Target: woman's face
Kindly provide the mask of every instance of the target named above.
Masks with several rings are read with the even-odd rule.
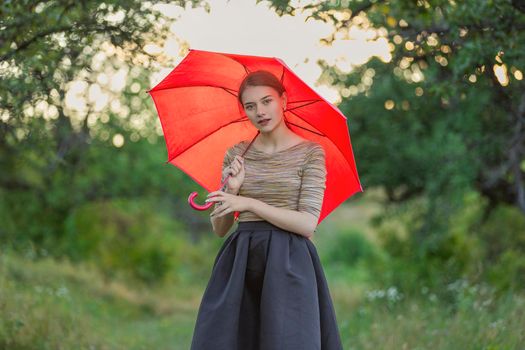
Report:
[[[283,93],[282,97],[280,97],[277,91],[271,87],[267,86],[248,86],[244,91],[242,95],[243,108],[247,116],[255,127],[262,132],[266,133],[272,131],[282,122],[283,116],[283,110],[286,105],[286,93]]]

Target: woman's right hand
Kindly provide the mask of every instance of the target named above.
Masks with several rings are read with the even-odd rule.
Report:
[[[244,180],[245,175],[244,162],[243,157],[237,155],[233,160],[229,166],[224,169],[222,176],[223,180],[229,173],[231,175],[227,182],[227,188],[228,192],[232,193],[237,194]]]

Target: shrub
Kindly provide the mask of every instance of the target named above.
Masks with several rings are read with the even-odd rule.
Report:
[[[522,289],[525,285],[525,216],[515,207],[507,205],[500,205],[491,212],[487,219],[477,230],[478,234],[484,243],[485,253],[484,266],[489,282],[496,287],[500,291],[519,288]]]
[[[90,203],[75,209],[66,221],[66,237],[61,247],[62,253],[70,257],[75,261],[84,260],[90,260],[104,272],[107,277],[114,277],[119,275],[130,276],[149,283],[160,282],[173,270],[179,262],[177,255],[183,248],[185,238],[180,235],[182,229],[179,224],[165,215],[156,211],[154,207],[146,202],[133,202],[116,200]]]
[[[332,238],[327,248],[326,259],[329,263],[341,264],[350,267],[355,265],[360,261],[369,261],[373,259],[377,256],[377,252],[373,244],[358,230],[351,228],[340,232]]]

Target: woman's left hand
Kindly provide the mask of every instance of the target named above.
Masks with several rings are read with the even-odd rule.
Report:
[[[220,205],[216,206],[212,213],[209,215],[212,217],[219,217],[224,215],[230,213],[237,211],[245,211],[248,209],[249,199],[246,197],[231,194],[221,191],[216,191],[208,194],[206,202],[221,202]]]

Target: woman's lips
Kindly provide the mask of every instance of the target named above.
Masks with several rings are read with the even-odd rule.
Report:
[[[263,125],[263,126],[267,124],[270,120],[271,119],[265,119],[263,120],[258,122],[259,125]]]

